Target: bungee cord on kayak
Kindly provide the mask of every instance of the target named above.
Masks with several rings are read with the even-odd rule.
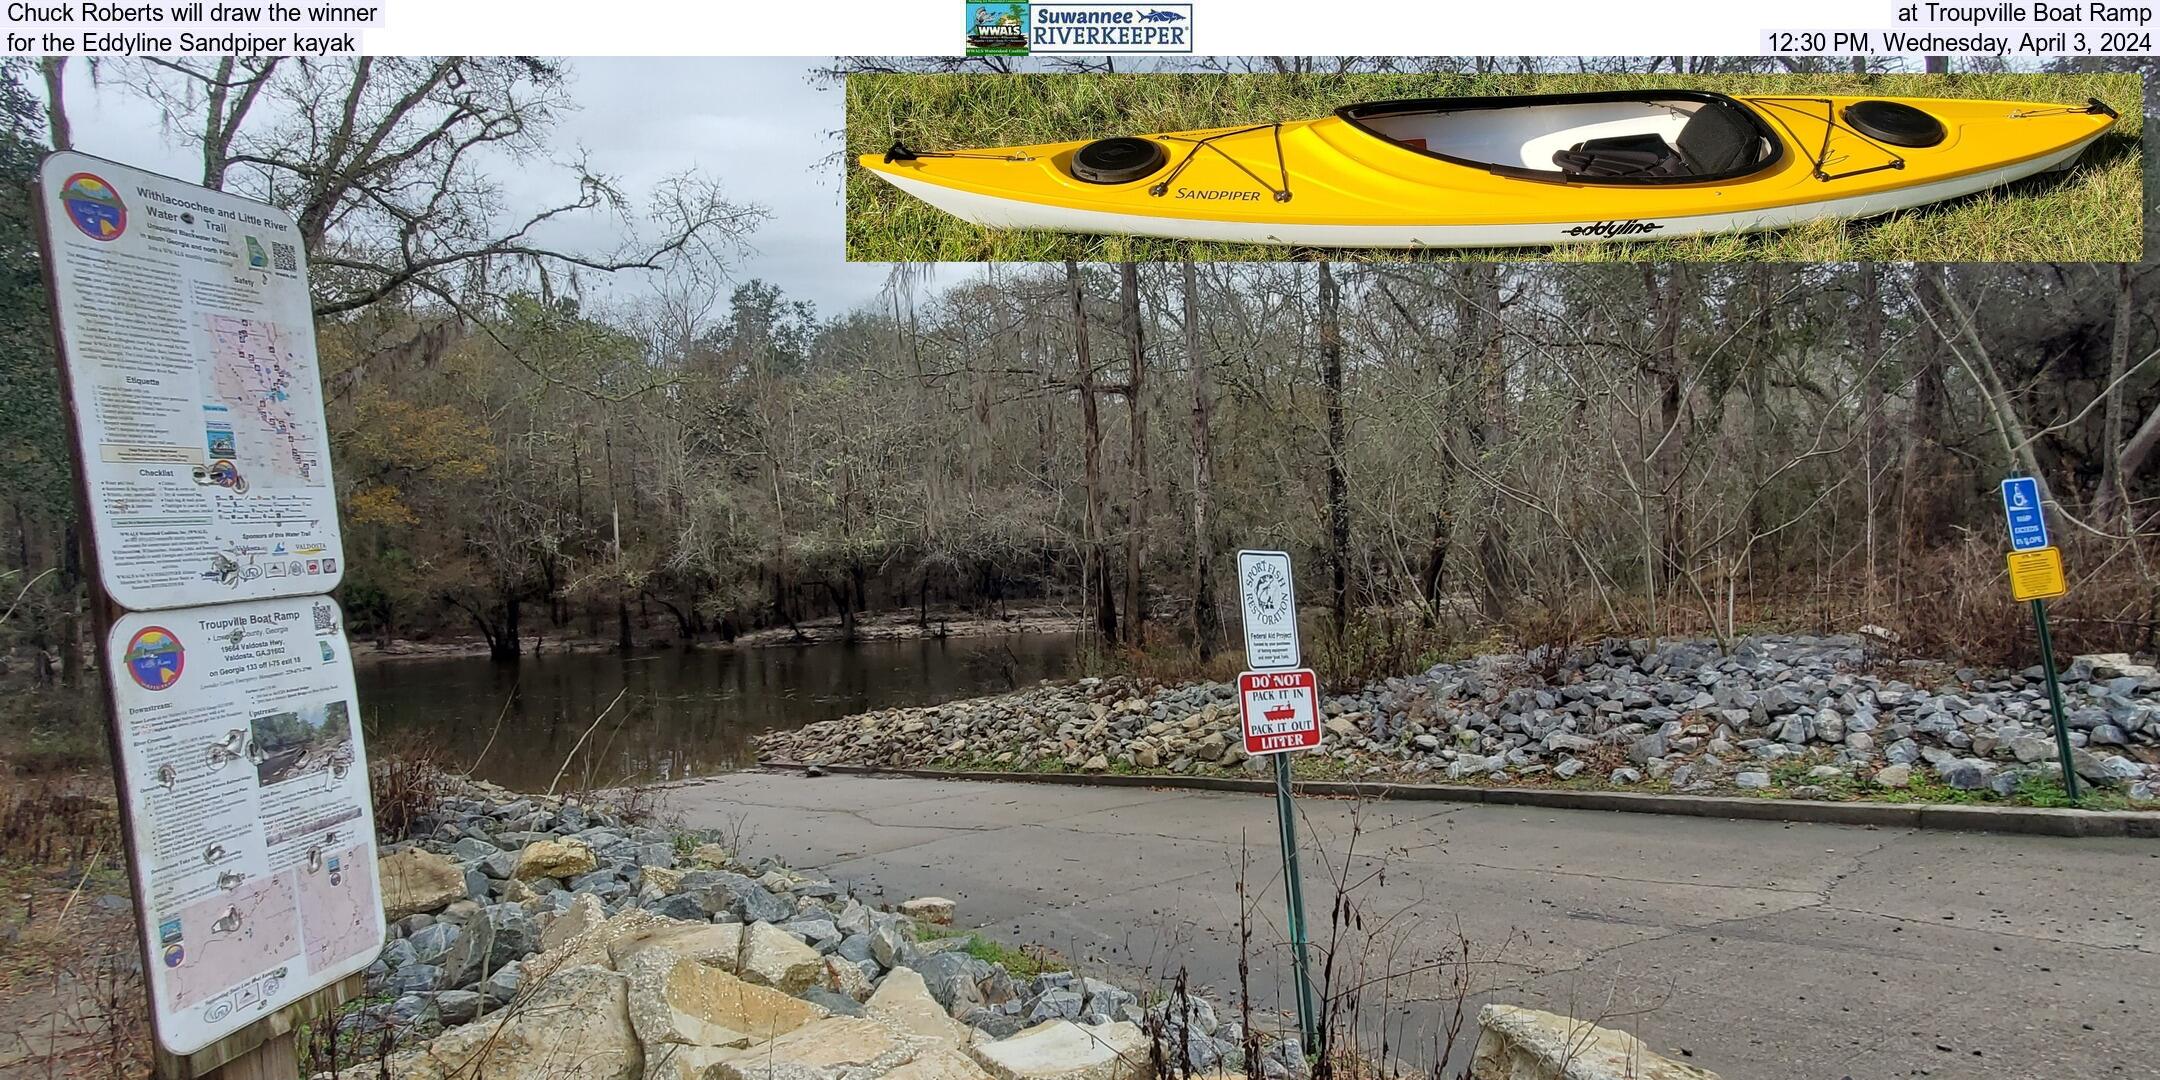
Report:
[[[1814,179],[1823,182],[1846,179],[1886,170],[1903,170],[1906,166],[1906,159],[1894,151],[1855,129],[1844,126],[1837,120],[1835,103],[1829,98],[1786,98],[1758,97],[1749,100],[1774,109],[1787,111],[1825,124],[1822,140],[1817,150],[1808,154]],[[1845,131],[1883,153],[1890,159],[1884,163],[1837,173],[1827,172],[1831,159],[1831,138],[1837,131]],[[1766,112],[1767,116],[1790,136],[1795,146],[1808,153],[1800,136],[1780,113]],[[1817,117],[1800,109],[1794,102],[1803,102],[1822,105],[1825,115]]]
[[[1166,140],[1192,143],[1191,147],[1169,175],[1149,189],[1150,196],[1162,197],[1203,148],[1213,150],[1269,191],[1276,202],[1289,202],[1292,197],[1289,174],[1282,146],[1282,123],[1278,121],[1270,124],[1257,125],[1195,137],[1174,134],[1162,136]],[[1244,163],[1214,143],[1218,139],[1265,130],[1271,130],[1281,184],[1279,189],[1270,184]]]
[[[967,159],[1024,162],[1035,160],[1032,156],[1025,154],[1000,154],[969,151],[939,151],[919,150],[907,147],[903,141],[897,140],[885,151],[883,160],[888,164],[903,161],[912,161],[927,158]]]

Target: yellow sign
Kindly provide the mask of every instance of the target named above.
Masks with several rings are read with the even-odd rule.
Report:
[[[2053,598],[2066,594],[2067,588],[2060,550],[2053,546],[2008,553],[2007,562],[2012,591],[2015,599],[2025,601]]]

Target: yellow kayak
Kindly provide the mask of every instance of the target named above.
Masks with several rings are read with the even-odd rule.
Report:
[[[1862,218],[1966,195],[2051,170],[2067,169],[2118,117],[2098,99],[2079,105],[1977,100],[1835,96],[1733,96],[1690,89],[1387,101],[1347,106],[1324,118],[1097,140],[948,151],[914,150],[903,145],[858,159],[865,169],[941,210],[982,226],[1322,247],[1486,247],[1668,238],[1774,229],[1823,218]]]

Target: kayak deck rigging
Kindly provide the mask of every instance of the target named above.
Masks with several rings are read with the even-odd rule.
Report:
[[[1827,98],[1790,98],[1756,97],[1748,100],[1766,107],[1764,113],[1790,136],[1795,146],[1808,154],[1814,178],[1824,183],[1887,170],[1903,170],[1908,162],[1902,155],[1853,128],[1841,124],[1837,119],[1835,102]],[[1889,160],[1875,165],[1834,173],[1827,171],[1831,162],[1831,139],[1842,130],[1886,155]],[[1822,139],[1814,152],[1806,151],[1807,143],[1784,117],[1786,111],[1824,124]],[[1819,117],[1801,110],[1795,102],[1822,105],[1823,115]]]
[[[1281,137],[1283,123],[1278,122],[1216,132],[1201,136],[1171,134],[1160,136],[1165,140],[1191,143],[1191,147],[1166,176],[1148,189],[1148,194],[1158,198],[1166,195],[1171,185],[1203,149],[1212,150],[1268,191],[1276,202],[1289,202],[1292,198],[1289,173],[1284,156]],[[1218,140],[1264,130],[1271,132],[1281,187],[1271,185],[1248,165],[1216,144]]]

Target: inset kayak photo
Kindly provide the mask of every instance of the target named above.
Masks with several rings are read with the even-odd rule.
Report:
[[[2141,83],[2138,74],[1802,75],[1344,75],[1210,74],[879,74],[848,77],[848,258],[861,261],[1008,261],[1065,259],[1279,259],[1295,249],[1363,249],[1376,259],[1439,251],[1449,257],[1730,261],[2137,261],[2142,251]]]

